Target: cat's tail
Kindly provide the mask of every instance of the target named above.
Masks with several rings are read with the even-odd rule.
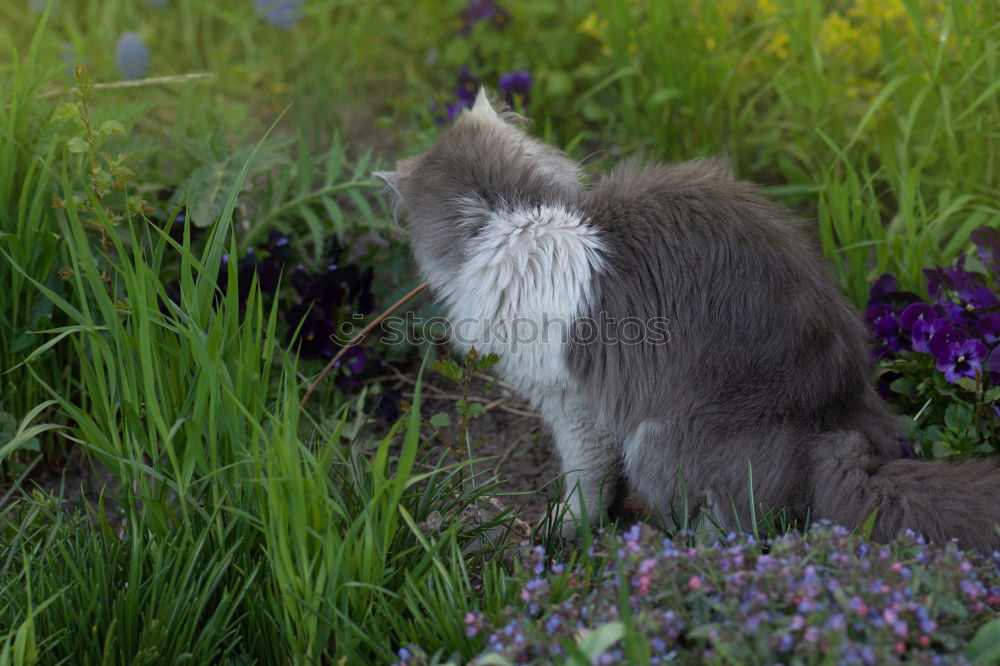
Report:
[[[877,510],[872,537],[879,541],[889,541],[903,530],[910,529],[940,544],[956,537],[961,547],[989,554],[1000,547],[1000,458],[976,459],[953,463],[915,459],[889,458],[877,452],[875,447],[862,433],[839,431],[822,436],[811,453],[814,459],[812,485],[813,515],[847,526],[859,525]]]

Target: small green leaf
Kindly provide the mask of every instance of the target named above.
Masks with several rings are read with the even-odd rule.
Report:
[[[63,102],[53,111],[52,120],[55,123],[70,121],[75,122],[81,122],[81,117],[82,109],[79,103],[73,103]]]
[[[500,358],[496,353],[492,353],[479,359],[476,364],[476,369],[479,371],[485,371],[494,367],[500,359]]]
[[[581,634],[577,646],[584,655],[591,661],[595,661],[609,648],[624,637],[625,627],[622,622],[609,622],[592,631]]]
[[[976,666],[1000,663],[1000,619],[995,619],[982,627],[967,645],[965,655]]]
[[[102,123],[96,134],[97,138],[101,138],[116,134],[125,135],[126,131],[122,123],[116,120],[107,120]]]
[[[983,402],[987,403],[996,401],[1000,400],[1000,386],[997,386],[990,389],[984,394],[983,398]]]
[[[460,367],[452,361],[447,359],[443,359],[436,361],[431,365],[431,369],[445,377],[455,382],[461,382],[462,376],[462,372]]]
[[[971,421],[972,411],[969,406],[959,403],[952,403],[947,406],[944,419],[947,429],[952,432],[957,433],[962,431]]]
[[[975,392],[978,388],[976,381],[972,379],[963,377],[958,379],[955,383],[961,388],[967,391],[971,392]]]
[[[905,377],[901,377],[890,383],[890,388],[893,392],[908,396],[912,395],[914,392],[914,387],[912,381]]]
[[[430,417],[430,422],[433,426],[437,428],[441,428],[449,426],[452,422],[450,416],[446,413],[440,412]]]
[[[942,441],[934,441],[932,445],[932,453],[935,458],[945,458],[954,455],[955,452],[949,445]]]
[[[468,404],[466,408],[466,415],[469,419],[473,419],[478,417],[485,413],[485,408],[483,404],[478,402],[473,402]]]
[[[865,539],[870,539],[878,513],[878,509],[874,509],[866,518],[861,527],[861,533],[864,535]]]
[[[72,137],[66,144],[67,149],[72,153],[84,153],[89,151],[89,144],[81,137]]]

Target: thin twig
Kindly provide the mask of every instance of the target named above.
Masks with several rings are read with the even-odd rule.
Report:
[[[124,81],[94,84],[90,90],[102,90],[132,88],[163,84],[182,83],[213,78],[213,73],[202,72],[189,74],[153,77]],[[67,94],[76,94],[80,91],[75,87],[70,88],[61,88],[42,92],[37,96],[41,99]]]
[[[498,460],[493,470],[492,474],[495,476],[499,476],[500,472],[502,466],[510,456],[517,446],[526,440],[530,435],[534,434],[534,431],[530,431],[523,434],[508,446]]]
[[[374,319],[358,334],[345,345],[340,350],[326,365],[307,389],[300,403],[300,407],[304,408],[316,389],[347,351],[358,344],[365,336],[385,319],[403,305],[414,298],[428,286],[428,282],[423,282],[408,293]]]
[[[514,415],[532,418],[538,418],[541,416],[536,412],[529,410],[526,405],[518,405],[516,408],[502,403],[504,399],[491,401],[477,396],[469,396],[468,401],[475,402],[484,404],[484,409],[491,409],[495,408]],[[433,395],[426,395],[427,400],[442,400],[454,402],[464,398],[459,394],[453,394],[440,391],[432,391]],[[402,395],[408,398],[413,398],[413,392],[407,392]]]

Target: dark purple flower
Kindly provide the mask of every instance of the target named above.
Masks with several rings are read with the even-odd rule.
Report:
[[[321,314],[316,307],[309,308],[309,303],[304,303],[290,309],[286,314],[286,318],[289,324],[289,344],[296,348],[300,358],[305,360],[328,359],[332,357],[338,347],[334,322],[329,318]],[[299,327],[298,336],[293,338],[297,327]]]
[[[291,246],[289,237],[281,231],[275,230],[270,232],[266,248],[268,251],[269,258],[282,264],[290,262],[292,258],[291,251]]]
[[[988,360],[988,365],[991,383],[995,386],[1000,386],[1000,346],[997,346],[991,353]],[[998,416],[1000,418],[1000,411],[998,409],[999,403],[994,406],[994,410],[998,410]]]
[[[991,347],[1000,343],[1000,313],[996,312],[983,315],[976,325],[976,329],[982,336],[987,345]]]
[[[376,302],[372,291],[373,277],[373,268],[370,266],[364,269],[355,279],[348,284],[349,294],[349,298],[357,303],[355,309],[357,313],[364,315],[370,314],[376,307]]]
[[[400,390],[396,389],[387,389],[375,397],[375,403],[372,409],[377,415],[381,425],[386,426],[393,424],[398,420],[402,412],[401,402],[402,398],[402,394]]]
[[[908,305],[902,312],[900,318],[900,325],[904,330],[912,332],[914,325],[918,322],[924,322],[928,323],[932,322],[938,318],[937,313],[933,307],[928,304],[920,302]]]
[[[532,85],[532,77],[529,71],[523,70],[507,73],[500,78],[499,85],[500,89],[503,93],[508,104],[515,109],[524,108],[527,106],[530,100],[530,93]]]
[[[363,371],[366,365],[367,359],[367,352],[364,347],[354,346],[347,350],[344,355],[335,365],[342,369],[346,369],[349,373],[339,375],[336,382],[340,387],[346,389],[357,388],[360,384],[359,376]]]
[[[969,293],[982,286],[981,275],[964,270],[966,257],[962,254],[956,261],[955,268],[945,268],[937,266],[933,269],[923,269],[928,281],[928,294],[938,302],[943,302],[961,293]]]
[[[505,8],[497,4],[492,0],[471,0],[460,14],[463,24],[459,34],[466,36],[470,34],[476,23],[489,19],[495,28],[499,30],[506,28],[510,21],[510,12]]]
[[[458,76],[458,85],[456,89],[456,95],[460,104],[466,108],[471,108],[475,101],[477,93],[480,87],[481,83],[480,79],[472,73],[467,66],[463,65],[460,70]]]
[[[897,319],[894,315],[890,314],[878,319],[874,324],[874,328],[878,343],[877,348],[875,353],[877,358],[886,358],[891,356],[895,353],[909,348],[909,344],[905,338],[901,328]]]
[[[946,381],[954,383],[961,378],[975,379],[978,373],[982,373],[982,362],[987,356],[987,349],[980,340],[972,339],[967,339],[960,342],[953,342],[944,347],[937,356],[937,362],[936,366],[939,371],[944,372]]]
[[[882,318],[888,316],[894,316],[894,310],[891,305],[885,303],[881,303],[869,301],[869,303],[865,311],[864,316],[867,321],[873,325]]]
[[[431,106],[431,110],[436,122],[441,125],[449,123],[455,119],[460,111],[466,107],[460,103],[448,103],[443,107],[435,101]]]
[[[306,292],[302,294],[303,302],[311,300],[322,310],[329,313],[333,313],[343,305],[347,296],[347,287],[345,277],[345,270],[338,268],[336,264],[330,264],[322,273],[314,274]],[[350,265],[344,268],[357,270],[356,266]]]
[[[940,326],[934,326],[939,323],[936,321],[930,324],[935,327],[935,331],[927,343],[927,351],[938,358],[946,348],[955,343],[963,343],[968,339],[968,335],[960,329],[946,322]]]
[[[929,347],[929,342],[937,332],[945,327],[952,327],[951,322],[945,318],[938,318],[931,322],[920,320],[916,321],[913,325],[911,333],[911,342],[914,351],[925,353],[931,353]]]
[[[983,264],[987,269],[995,274],[1000,274],[1000,231],[994,228],[985,226],[976,229],[970,233],[970,238],[976,246],[979,255]]]
[[[886,303],[890,294],[898,291],[898,283],[896,277],[887,273],[880,276],[871,287],[869,305],[873,302],[878,303]]]
[[[1000,299],[987,287],[982,286],[977,282],[971,282],[955,291],[959,302],[947,301],[942,303],[949,316],[957,324],[965,326],[975,326],[981,313],[1000,305]]]

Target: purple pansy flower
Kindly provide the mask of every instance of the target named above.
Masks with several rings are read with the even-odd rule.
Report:
[[[937,356],[937,369],[945,374],[946,381],[954,383],[961,378],[975,379],[978,373],[982,373],[982,362],[987,356],[987,348],[981,341],[974,339],[967,339],[960,342],[953,342],[947,345]]]
[[[888,357],[895,353],[909,348],[909,344],[904,337],[903,332],[895,315],[890,314],[882,317],[875,322],[874,328],[878,341],[878,346],[876,350],[876,356],[880,358]]]
[[[1000,386],[1000,346],[997,346],[991,353],[988,360],[988,365],[991,383],[995,386]],[[994,405],[994,410],[997,410],[1000,406],[1000,402],[996,405]],[[1000,411],[998,411],[998,417],[1000,417]]]
[[[911,332],[911,338],[913,350],[924,353],[932,353],[929,347],[929,343],[934,335],[945,328],[953,328],[953,324],[948,319],[943,317],[939,317],[932,321],[920,320],[914,322]]]
[[[983,286],[977,282],[970,282],[957,290],[958,303],[950,302],[942,303],[949,315],[957,324],[967,326],[975,326],[980,313],[1000,305],[1000,299],[987,287]]]
[[[341,374],[336,380],[338,385],[342,388],[347,389],[356,388],[360,385],[359,376],[365,368],[367,360],[367,350],[362,347],[357,346],[349,348],[343,358],[336,363],[337,367],[346,367],[350,374]]]
[[[948,323],[940,327],[937,327],[933,335],[927,343],[928,352],[939,358],[943,351],[949,346],[956,343],[963,343],[968,339],[968,335],[960,329]]]
[[[881,303],[888,302],[890,294],[898,291],[898,283],[896,277],[891,274],[887,273],[880,276],[871,287],[870,292],[870,302]]]
[[[525,70],[511,72],[501,76],[499,83],[500,90],[502,91],[508,104],[516,109],[521,108],[525,108],[530,100],[530,92],[532,85],[532,76],[530,72]]]
[[[921,322],[929,323],[935,321],[938,317],[937,313],[933,307],[925,303],[921,302],[908,305],[902,312],[900,316],[900,325],[904,330],[912,332],[916,323]]]
[[[982,336],[987,345],[991,347],[1000,343],[1000,312],[993,312],[982,316],[976,325],[976,329]]]
[[[458,78],[458,85],[456,91],[456,95],[460,103],[467,108],[471,107],[474,103],[481,83],[480,79],[472,73],[466,65],[463,65],[459,71]]]
[[[894,316],[894,310],[890,304],[875,302],[870,301],[864,313],[865,318],[869,323],[873,324],[884,317],[889,316]]]
[[[492,0],[471,0],[460,14],[463,24],[459,34],[466,36],[470,34],[476,23],[489,19],[495,29],[502,30],[510,23],[510,12]]]
[[[940,303],[952,297],[955,293],[968,294],[982,286],[980,275],[964,270],[966,257],[962,254],[956,261],[955,267],[949,268],[938,266],[932,269],[923,269],[928,281],[928,294]]]
[[[970,233],[970,237],[977,249],[979,255],[983,264],[987,269],[996,274],[1000,274],[1000,231],[991,227],[980,227]]]
[[[458,114],[463,109],[472,107],[481,84],[479,77],[472,73],[467,65],[463,65],[459,70],[455,92],[456,96],[456,102],[446,103],[443,107],[437,102],[432,103],[432,110],[439,125],[453,121]]]
[[[304,303],[290,309],[286,314],[286,318],[290,326],[289,337],[294,333],[294,329],[301,324],[298,337],[293,341],[297,344],[299,357],[304,360],[325,359],[331,358],[338,347],[337,342],[337,333],[334,322],[329,318],[323,315],[316,306],[309,308],[309,304]]]

